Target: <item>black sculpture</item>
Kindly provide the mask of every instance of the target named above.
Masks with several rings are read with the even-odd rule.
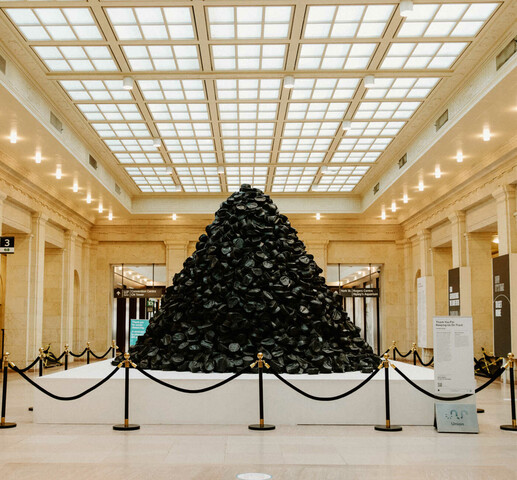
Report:
[[[199,372],[233,372],[254,361],[258,352],[263,352],[264,358],[281,372],[314,374],[360,370],[368,373],[381,361],[360,336],[360,329],[351,323],[342,308],[339,296],[328,289],[318,267],[286,217],[280,213],[270,197],[247,185],[242,185],[239,192],[232,194],[217,211],[213,223],[206,227],[206,234],[201,235],[192,256],[185,261],[182,271],[173,277],[173,286],[167,288],[160,309],[151,321],[146,332],[130,350],[131,358],[142,368]]]

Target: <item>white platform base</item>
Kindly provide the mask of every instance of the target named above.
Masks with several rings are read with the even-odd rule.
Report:
[[[200,394],[186,394],[173,391],[153,382],[135,370],[130,370],[130,422],[140,424],[243,424],[258,423],[258,376],[254,374],[244,374],[235,380],[215,390]],[[280,425],[311,424],[383,424],[385,420],[384,375],[382,370],[364,387],[350,396],[337,401],[327,402],[313,401],[295,392],[270,374],[264,374],[265,422]],[[124,373],[122,368],[112,379],[95,391],[78,400],[72,401],[57,401],[35,390],[34,417],[36,423],[57,423],[114,424],[123,422],[124,402]],[[412,425],[432,425],[434,420],[434,402],[406,383],[394,370],[390,369],[391,424]],[[38,383],[51,392],[61,395],[74,395],[96,383],[112,370],[111,359],[70,370],[47,375],[37,379]],[[360,383],[368,375],[357,372],[322,375],[284,375],[287,379],[305,391],[320,396],[332,396],[346,391]],[[153,375],[169,383],[186,388],[203,388],[226,378],[230,374],[197,374],[182,372],[151,371]],[[395,362],[399,368],[415,382],[430,391],[434,389],[434,370]]]

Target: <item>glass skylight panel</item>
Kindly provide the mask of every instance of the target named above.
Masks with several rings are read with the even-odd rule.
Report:
[[[156,148],[153,144],[153,139],[117,139],[107,138],[103,140],[111,151],[116,153],[127,152],[155,152]]]
[[[384,31],[394,9],[394,5],[384,5],[378,4],[366,6],[362,5],[349,5],[335,6],[331,5],[313,6],[309,7],[309,11],[305,27],[304,38],[380,38]]]
[[[292,123],[284,123],[284,129],[283,136],[290,137],[294,136],[299,137],[309,137],[334,136],[339,125],[339,122],[294,122]]]
[[[278,167],[275,171],[272,188],[272,192],[308,192],[318,170],[318,167]]]
[[[378,159],[382,152],[338,152],[340,151],[334,153],[333,157],[331,159],[331,163],[366,163],[370,164],[375,162]]]
[[[280,44],[248,45],[211,45],[213,64],[215,70],[279,70],[283,68],[285,60],[286,45]]]
[[[178,137],[182,138],[187,137],[211,137],[212,135],[211,127],[209,123],[195,123],[172,122],[168,123],[155,123],[162,137]]]
[[[148,166],[150,167],[125,167],[125,169],[129,175],[134,176],[159,176],[164,177],[167,179],[166,183],[173,184],[173,181],[168,172],[166,167],[154,167]]]
[[[256,139],[250,138],[236,138],[234,139],[223,139],[223,147],[225,151],[270,151],[272,147],[272,139],[264,139],[260,138]]]
[[[7,8],[6,12],[28,41],[74,41],[79,40],[83,41],[102,40],[103,38],[94,20],[89,8]]]
[[[81,80],[61,80],[60,82],[61,86],[65,89],[73,101],[87,101],[91,100],[98,101],[112,101],[133,100],[131,93],[123,88],[123,84],[122,80]]]
[[[92,126],[102,138],[117,137],[125,138],[138,137],[150,137],[150,133],[145,123],[92,123]]]
[[[231,167],[225,167],[226,181],[230,191],[235,191],[239,189],[241,185],[245,183],[252,185],[252,187],[264,190],[267,181],[268,169],[267,167]]]
[[[427,43],[392,43],[382,64],[380,69],[443,69],[450,68],[468,44],[465,42],[429,42]]]
[[[357,152],[366,151],[383,151],[391,142],[393,138],[369,138],[365,137],[355,138],[349,138],[347,137],[342,139],[337,149],[339,151],[359,151]]]
[[[351,123],[351,128],[344,134],[351,137],[368,136],[396,136],[405,124],[405,122],[401,121],[379,122],[354,122]]]
[[[210,39],[254,39],[277,38],[288,38],[292,7],[290,6],[241,6],[235,7],[230,6],[226,7],[207,7]]]
[[[220,123],[221,132],[223,137],[272,137],[274,134],[275,123],[266,123],[245,122],[241,123]]]
[[[168,138],[164,139],[164,143],[168,151],[175,152],[211,152],[215,151],[213,140],[210,138],[196,138],[176,139],[172,139]]]
[[[287,115],[287,120],[342,120],[349,105],[350,104],[345,102],[333,103],[313,102],[315,103],[289,103]]]
[[[404,19],[404,23],[398,33],[398,37],[474,37],[479,31],[498,6],[498,3],[481,3],[477,4],[461,3],[453,3],[449,4],[414,4],[413,11]]]
[[[218,103],[219,113],[219,118],[222,120],[274,120],[276,119],[278,104],[276,103]]]
[[[217,162],[215,153],[211,152],[192,152],[190,153],[170,153],[169,156],[172,162],[176,164],[182,164],[186,163],[193,164],[200,164],[198,163],[207,164],[213,164]]]
[[[149,103],[148,106],[154,120],[159,121],[169,120],[178,121],[188,121],[209,120],[209,116],[207,106],[206,104],[196,103],[175,103],[161,104]]]
[[[370,167],[368,166],[343,166],[341,167],[337,167],[326,172],[322,172],[322,176],[327,179],[334,177],[354,175],[355,176],[362,176],[367,173]],[[319,183],[322,183],[321,179]]]
[[[269,152],[242,152],[238,153],[226,152],[224,154],[224,159],[226,163],[269,163],[271,155]]]
[[[320,69],[345,70],[366,69],[377,44],[373,43],[342,43],[338,44],[301,44],[297,68],[301,70],[308,69]]]
[[[135,121],[142,120],[140,112],[136,104],[78,104],[77,106],[89,121],[121,121],[125,120],[130,121]]]
[[[326,152],[305,152],[301,151],[291,152],[285,152],[283,151],[278,153],[278,163],[321,163],[326,155]]]
[[[364,98],[369,99],[389,99],[394,98],[425,99],[436,85],[440,79],[431,77],[423,78],[411,78],[375,78],[375,87],[366,89]]]
[[[191,8],[187,7],[152,7],[120,8],[106,8],[110,20],[113,26],[119,40],[186,40],[195,39],[195,36],[192,19]]]
[[[323,150],[327,150],[331,143],[332,139],[328,138],[284,138],[281,140],[280,151],[295,151],[302,150],[300,151]]]
[[[112,58],[109,48],[105,46],[35,46],[34,49],[39,56],[44,62],[50,71],[118,71],[118,68]]]
[[[154,170],[152,169],[140,169],[132,167],[126,167],[126,169],[133,180],[135,182],[142,192],[169,193],[180,191],[181,187],[175,185],[173,180],[169,175],[164,173],[163,176],[154,176],[151,174],[145,174],[138,175],[137,170]]]
[[[337,192],[344,191],[352,191],[355,185],[357,185],[369,168],[366,166],[359,166],[355,167],[351,166],[344,166],[335,171],[332,170],[326,173],[323,173],[316,190],[319,191]]]
[[[420,105],[420,102],[391,102],[386,101],[382,102],[361,102],[354,115],[354,119],[409,119]]]
[[[349,78],[335,79],[330,78],[314,79],[306,79],[296,78],[294,84],[291,95],[291,100],[314,100],[333,99],[337,100],[342,99],[352,99],[359,83],[359,78]]]
[[[121,164],[163,164],[164,162],[162,157],[160,153],[153,153],[136,152],[132,153],[119,153],[115,154],[115,156]]]
[[[194,45],[123,45],[122,47],[131,67],[132,71],[152,71],[199,70],[200,67],[198,55],[198,48]]]
[[[175,167],[178,176],[183,187],[186,192],[220,192],[221,190],[219,177],[218,176],[216,167]]]
[[[281,79],[242,79],[238,80],[230,79],[217,79],[216,84],[217,96],[219,100],[278,100],[279,98],[281,83]]]
[[[158,100],[166,100],[170,101],[181,100],[206,100],[204,86],[203,80],[139,80],[138,85],[143,95],[145,100],[151,101]]]

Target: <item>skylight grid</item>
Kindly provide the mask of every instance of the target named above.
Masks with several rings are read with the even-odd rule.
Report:
[[[487,20],[497,8],[498,3],[481,3],[477,4],[461,3],[453,3],[451,4],[420,4],[414,5],[413,10],[405,20],[397,35],[399,37],[475,37]]]
[[[337,149],[339,151],[357,151],[361,152],[370,151],[378,151],[382,152],[391,142],[393,138],[370,138],[366,137],[354,138],[347,138],[342,139]]]
[[[327,150],[331,143],[332,139],[328,138],[282,138],[280,146],[280,151],[289,151],[289,152],[301,150],[301,151],[322,150]]]
[[[378,122],[354,122],[351,123],[351,128],[344,134],[348,137],[355,137],[368,136],[372,137],[377,136],[389,136],[393,137],[396,136],[406,123],[402,121]]]
[[[122,80],[61,80],[60,84],[66,91],[73,101],[118,101],[133,100],[131,93],[123,88],[123,84]]]
[[[123,45],[122,48],[126,56],[133,71],[178,71],[192,70],[196,71],[200,69],[200,65],[198,53],[198,48],[194,45]]]
[[[318,169],[317,167],[277,167],[274,174],[272,189],[273,192],[306,192],[310,190],[310,187],[313,182]]]
[[[181,187],[175,185],[171,177],[169,176],[140,176],[136,175],[134,176],[130,174],[133,180],[142,192],[169,193],[180,191]]]
[[[187,7],[153,7],[121,8],[115,7],[106,9],[109,18],[119,40],[190,40],[196,38],[193,26],[191,8]]]
[[[436,77],[416,78],[417,77],[407,78],[376,78],[374,88],[367,88],[364,99],[390,99],[394,98],[405,99],[425,99],[441,79]]]
[[[166,138],[168,139],[164,139],[164,143],[168,151],[173,152],[213,152],[215,151],[213,139],[209,138],[175,139]]]
[[[114,61],[108,47],[104,46],[69,46],[37,46],[33,47],[36,52],[50,71],[54,71],[58,72],[65,71],[75,71],[79,72],[94,71],[119,71],[118,67]]]
[[[199,121],[210,120],[207,105],[199,103],[170,103],[166,104],[156,103],[148,103],[148,107],[154,120],[159,121],[169,120],[176,121]]]
[[[170,153],[169,156],[172,163],[177,164],[186,164],[184,163],[193,164],[213,164],[217,162],[215,152],[203,152],[201,153],[197,152],[195,153]]]
[[[296,103],[290,102],[288,107],[287,120],[342,120],[349,106],[349,103],[345,102],[321,103],[323,102],[305,103]]]
[[[341,43],[339,44],[301,44],[300,49],[297,68],[300,70],[312,69],[353,70],[367,68],[373,53],[377,45],[376,43]]]
[[[255,188],[258,188],[264,191],[267,180],[268,167],[226,167],[225,170],[227,186],[230,191],[235,191],[239,189],[241,185],[245,183],[251,185]]]
[[[337,170],[330,170],[322,175],[320,179],[319,184],[314,186],[312,190],[323,192],[335,192],[352,191],[362,178],[369,168],[368,166],[359,166],[355,167],[351,166],[344,166],[346,167],[341,167]]]
[[[334,78],[308,79],[296,78],[295,80],[290,99],[293,100],[330,100],[353,99],[360,80],[357,78],[344,78],[340,79]]]
[[[468,44],[465,42],[429,42],[427,43],[392,43],[381,65],[380,69],[445,69],[450,68],[463,51]]]
[[[226,163],[269,163],[271,156],[270,152],[243,152],[239,153],[225,152],[224,155],[224,159]]]
[[[235,152],[264,151],[270,151],[272,147],[272,139],[260,139],[262,138],[255,139],[251,138],[247,139],[235,138],[237,139],[223,139],[223,149],[228,152]]]
[[[390,102],[386,101],[382,102],[371,102],[361,102],[354,115],[354,119],[361,119],[365,120],[372,119],[409,119],[418,108],[420,106],[420,102]]]
[[[156,123],[159,132],[162,137],[178,137],[182,138],[189,137],[212,137],[212,132],[210,123],[194,123],[170,122],[168,123]]]
[[[153,139],[112,139],[108,138],[103,140],[110,150],[115,153],[126,152],[155,152],[156,148],[153,144]]]
[[[21,32],[28,41],[90,41],[103,40],[103,37],[97,26],[89,8],[7,8],[5,11]]]
[[[150,133],[145,123],[92,123],[92,126],[97,132],[101,138],[119,137],[120,138],[143,137],[151,137]]]
[[[164,162],[162,157],[160,153],[138,153],[119,153],[115,154],[115,156],[121,164],[163,164]]]
[[[125,120],[130,121],[138,121],[143,119],[136,104],[76,104],[88,121],[121,121]]]
[[[276,120],[278,105],[277,103],[218,103],[219,117],[222,120]]]
[[[285,61],[286,45],[282,44],[264,44],[250,45],[247,44],[243,45],[212,45],[211,47],[213,68],[216,70],[279,70],[283,68]]]
[[[339,122],[290,122],[288,123],[284,123],[283,137],[317,137],[334,136],[339,125]]]
[[[320,183],[327,183],[329,179],[333,180],[335,176],[336,177],[347,176],[353,175],[354,176],[363,176],[369,170],[370,166],[335,166],[337,167],[332,167],[327,171],[322,173],[322,180],[320,180]]]
[[[366,6],[362,5],[351,5],[333,6],[329,5],[309,7],[309,11],[304,32],[304,38],[380,38],[383,34],[394,9],[394,5],[383,5],[379,4]]]
[[[217,96],[218,100],[278,100],[280,95],[281,79],[217,79],[216,84]]]
[[[288,38],[292,10],[292,6],[244,6],[230,7],[207,7],[210,39],[262,39],[277,38],[281,39]]]
[[[220,181],[216,167],[175,167],[178,176],[183,187],[186,192],[220,192],[221,190]]]
[[[168,180],[164,183],[172,184],[174,183],[166,167],[125,167],[125,169],[129,175],[134,176],[159,176],[163,177]]]
[[[220,123],[221,133],[223,137],[272,137],[274,134],[275,123],[255,122],[245,122],[241,123]]]
[[[373,163],[378,159],[382,152],[338,152],[340,151],[334,153],[333,157],[331,159],[331,164],[338,163],[365,163],[369,164]]]
[[[279,152],[278,157],[278,163],[320,163],[325,159],[326,152],[309,152],[298,151],[294,152]]]
[[[139,80],[138,85],[146,101],[154,101],[165,100],[170,101],[193,100],[206,100],[204,84],[203,80],[192,80]]]

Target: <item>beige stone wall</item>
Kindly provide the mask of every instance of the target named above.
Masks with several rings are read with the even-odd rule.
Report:
[[[50,343],[53,353],[60,353],[63,347],[63,301],[62,297],[63,281],[63,250],[55,248],[46,248],[45,253],[44,290],[43,325],[42,328],[42,344],[45,346]]]

